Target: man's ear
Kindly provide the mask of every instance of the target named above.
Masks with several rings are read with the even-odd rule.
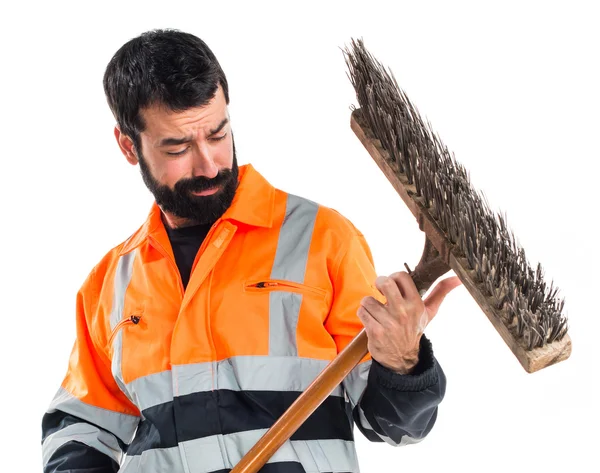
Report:
[[[117,124],[114,129],[114,135],[121,150],[124,155],[129,163],[133,165],[138,164],[138,160],[137,156],[133,142],[129,136],[121,132],[121,130]]]

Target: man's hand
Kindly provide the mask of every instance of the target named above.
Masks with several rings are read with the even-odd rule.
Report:
[[[420,339],[428,323],[433,319],[446,295],[453,289],[461,284],[460,279],[456,276],[451,277],[441,280],[432,290],[426,299],[422,300],[412,279],[407,272],[403,271],[387,277],[381,276],[376,279],[375,284],[377,288],[386,298],[386,304],[381,303],[370,295],[363,299],[357,313],[365,328],[368,339],[368,349],[373,359],[388,368],[402,374],[409,374],[418,361]]]

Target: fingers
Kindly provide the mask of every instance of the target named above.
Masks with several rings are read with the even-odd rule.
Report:
[[[369,340],[373,339],[375,340],[382,337],[385,331],[384,327],[373,317],[367,308],[363,304],[367,298],[365,298],[361,303],[357,311],[357,315],[361,321],[365,329],[367,336]],[[378,302],[374,298],[373,301]]]
[[[460,280],[457,276],[453,276],[441,280],[432,290],[428,297],[424,301],[425,306],[430,315],[430,320],[436,315],[441,304],[446,296],[454,289],[462,284]]]
[[[387,329],[392,329],[399,323],[407,323],[407,318],[414,310],[422,312],[424,306],[422,300],[415,287],[411,277],[406,273],[394,273],[390,277],[380,276],[375,281],[375,287],[385,296],[386,302],[384,305],[372,297],[367,297],[362,300],[361,304],[373,318]],[[403,291],[410,298],[404,299]]]
[[[402,293],[396,281],[391,277],[380,276],[376,278],[375,283],[376,288],[385,296],[388,305],[402,303],[403,299]]]
[[[390,278],[395,281],[401,293],[403,298],[411,300],[417,298],[422,299],[411,276],[405,271],[400,271],[402,272],[397,272],[390,275]]]
[[[381,325],[386,323],[386,319],[388,316],[385,306],[381,302],[370,296],[369,296],[362,299],[360,303],[359,310],[357,313],[363,322],[363,325],[367,326],[364,321],[363,317],[367,318],[367,323]]]
[[[384,305],[388,310],[379,317],[375,314],[376,318],[383,324],[382,318],[391,318],[397,321],[402,321],[410,314],[416,311],[420,314],[423,310],[424,306],[422,299],[411,276],[406,272],[398,272],[392,274],[388,277],[381,276],[376,279],[375,285],[386,298],[387,303]]]
[[[389,340],[385,343],[380,343],[381,346],[388,345],[400,346],[411,345],[413,338],[422,334],[428,324],[436,314],[442,302],[448,293],[461,284],[460,279],[455,276],[441,280],[433,289],[425,301],[422,300],[410,275],[405,272],[393,273],[390,277],[378,277],[375,282],[376,288],[386,297],[386,305],[371,296],[366,297],[361,300],[357,313],[371,340]],[[389,342],[392,338],[396,341]]]

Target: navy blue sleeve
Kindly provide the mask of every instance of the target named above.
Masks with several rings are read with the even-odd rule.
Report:
[[[431,342],[423,334],[420,344],[419,361],[410,375],[405,375],[389,370],[373,359],[369,363],[366,386],[358,404],[352,406],[352,414],[354,421],[365,437],[371,441],[378,442],[384,441],[395,446],[419,442],[430,432],[436,420],[439,405],[444,396],[446,387],[446,378],[433,353]],[[355,380],[361,379],[359,375],[355,375]]]
[[[43,473],[116,473],[119,469],[119,465],[115,459],[74,438],[62,443],[59,447],[54,450],[49,459],[44,462]],[[54,436],[61,436],[63,432],[73,427],[82,426],[88,431],[97,429],[100,433],[101,428],[73,415],[60,411],[55,411],[44,415],[42,423],[42,444],[49,443]],[[123,450],[127,447],[117,439],[116,439]]]

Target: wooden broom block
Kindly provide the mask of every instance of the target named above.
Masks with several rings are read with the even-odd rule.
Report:
[[[380,141],[374,138],[369,129],[361,123],[359,108],[351,114],[351,128],[417,220],[420,228],[438,251],[446,263],[456,274],[491,322],[526,371],[531,373],[566,359],[570,356],[572,347],[570,338],[567,333],[561,340],[528,351],[515,335],[515,325],[507,326],[504,321],[508,317],[502,317],[504,310],[500,311],[494,307],[491,298],[486,297],[475,283],[474,276],[475,271],[469,269],[467,259],[462,255],[458,254],[458,247],[452,245],[436,222],[424,206],[421,199],[416,196],[416,187],[408,182],[404,175],[396,172],[389,161],[387,152],[381,148]]]

